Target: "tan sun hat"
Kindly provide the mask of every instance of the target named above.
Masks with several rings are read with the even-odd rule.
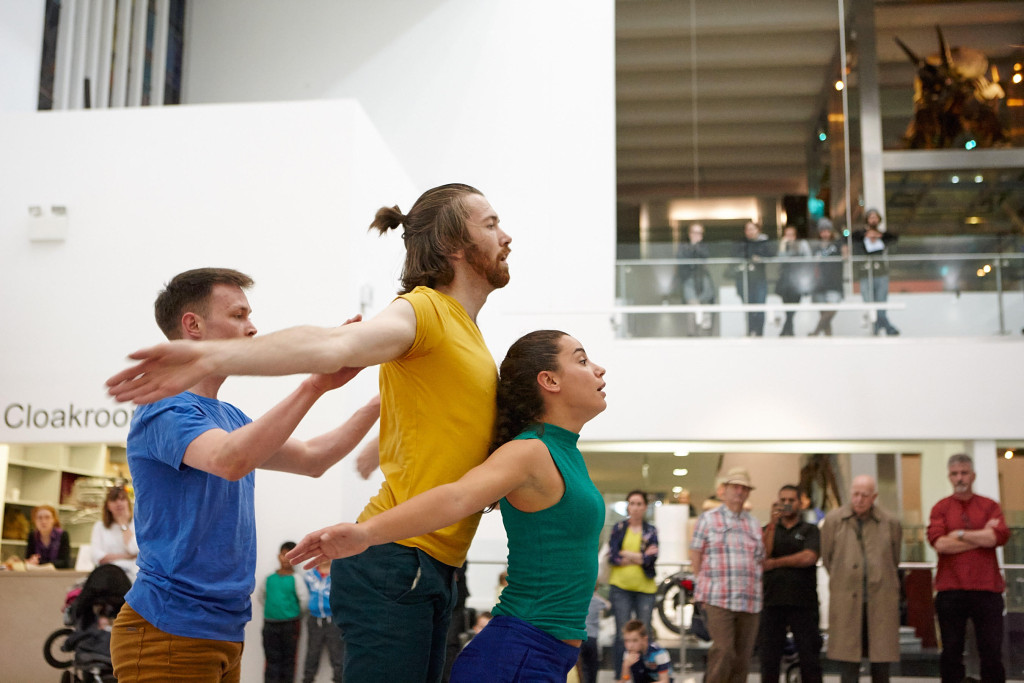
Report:
[[[750,477],[746,468],[740,467],[732,467],[721,480],[722,485],[735,484],[740,485],[752,490],[756,487],[752,486]]]

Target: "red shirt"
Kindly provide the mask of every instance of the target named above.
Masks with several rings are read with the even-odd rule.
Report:
[[[996,553],[994,548],[975,548],[961,553],[947,554],[939,553],[935,584],[936,591],[955,590],[969,590],[1002,593],[1006,585],[999,570]],[[929,542],[933,545],[941,537],[957,529],[974,530],[983,529],[989,520],[997,518],[998,524],[994,529],[997,547],[1006,544],[1010,534],[998,502],[986,497],[975,494],[965,501],[959,500],[952,496],[940,500],[932,509],[927,533]]]

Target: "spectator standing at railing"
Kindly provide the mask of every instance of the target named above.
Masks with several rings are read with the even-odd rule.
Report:
[[[862,297],[865,302],[883,303],[887,301],[889,289],[889,274],[888,247],[896,242],[898,237],[884,228],[880,211],[872,208],[867,211],[864,218],[865,227],[852,233],[852,242],[855,255],[861,257],[854,265],[854,271],[859,281]],[[890,322],[885,309],[878,309],[872,333],[877,336],[881,331],[885,331],[886,335],[898,335],[899,331]]]
[[[966,623],[969,618],[974,625],[979,656],[981,683],[1003,683],[1006,679],[1002,656],[1004,600],[1002,595],[1005,584],[999,569],[995,548],[1008,542],[1010,533],[999,505],[995,500],[972,493],[975,476],[972,458],[964,454],[950,456],[947,467],[954,494],[938,502],[932,509],[928,529],[928,539],[939,555],[935,580],[936,596],[935,604],[942,641],[940,671],[942,683],[960,683],[965,675],[963,656],[965,641]]]
[[[778,280],[776,284],[776,293],[781,297],[784,304],[795,304],[799,303],[803,295],[811,292],[813,277],[806,264],[795,262],[787,259],[802,258],[810,258],[811,250],[806,240],[799,239],[796,226],[785,226],[778,247],[778,256],[788,260],[780,264]],[[794,324],[795,310],[786,310],[785,315],[785,323],[779,336],[794,336]]]
[[[821,261],[816,264],[814,288],[811,299],[815,303],[840,303],[843,298],[843,264],[838,261]],[[818,222],[817,227],[819,240],[813,249],[813,255],[824,260],[846,255],[847,250],[845,245],[836,240],[833,223],[830,219],[822,217]],[[817,326],[810,336],[821,334],[831,337],[832,331],[831,323],[838,311],[834,310],[821,310]]]
[[[871,683],[889,683],[890,662],[899,661],[899,613],[900,581],[898,573],[902,535],[901,523],[875,504],[878,486],[872,477],[863,474],[852,479],[850,503],[828,512],[821,528],[821,559],[830,576],[829,634],[827,656],[840,664],[841,683],[858,683],[861,658],[870,660]]]
[[[745,260],[737,267],[736,280],[737,293],[746,304],[764,304],[767,296],[767,283],[765,267],[765,259],[774,255],[774,249],[759,225],[753,221],[748,221],[744,227],[744,238],[736,250],[736,257]],[[765,317],[764,311],[747,312],[747,336],[763,336]]]
[[[714,283],[705,265],[698,263],[684,263],[677,266],[677,280],[681,289],[683,303],[689,305],[714,304],[716,300],[716,291]],[[705,227],[699,223],[692,223],[688,229],[688,240],[680,245],[677,254],[677,258],[691,260],[709,258],[708,245],[704,242]],[[689,315],[688,333],[691,337],[711,330],[713,326],[712,314],[697,313]]]

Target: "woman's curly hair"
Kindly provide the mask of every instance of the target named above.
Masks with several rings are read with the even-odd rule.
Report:
[[[546,370],[557,370],[559,343],[562,337],[568,336],[565,332],[554,330],[538,330],[525,335],[512,344],[500,366],[496,397],[497,413],[491,452],[514,438],[531,424],[539,421],[544,409],[544,405],[537,379],[539,373]]]

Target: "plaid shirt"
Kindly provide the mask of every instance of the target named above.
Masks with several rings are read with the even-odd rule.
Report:
[[[762,574],[765,555],[761,529],[758,523],[748,512],[744,511],[737,515],[723,505],[701,515],[697,521],[690,548],[702,554],[701,565],[694,600],[735,612],[759,613],[762,608]]]

